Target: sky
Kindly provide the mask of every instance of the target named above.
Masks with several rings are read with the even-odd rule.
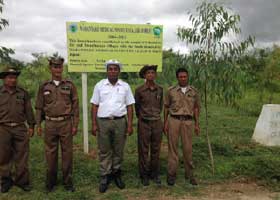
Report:
[[[171,48],[182,53],[190,52],[188,46],[177,38],[176,31],[179,26],[191,26],[187,16],[188,11],[195,12],[195,8],[199,1],[191,0],[90,0],[4,0],[3,12],[0,18],[6,18],[9,22],[9,26],[0,32],[0,45],[14,49],[15,53],[14,58],[27,62],[33,60],[32,53],[47,53],[48,55],[57,52],[66,58],[67,54],[66,33],[66,21],[73,21],[104,22],[113,23],[138,24],[143,24],[147,23],[164,25],[163,46],[165,50]],[[280,0],[218,0],[218,2],[222,2],[235,13],[241,16],[240,26],[242,30],[242,37],[246,38],[250,35],[256,36],[256,47],[272,46],[274,43],[280,45]]]

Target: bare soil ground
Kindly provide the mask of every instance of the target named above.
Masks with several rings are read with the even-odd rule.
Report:
[[[181,197],[177,197],[167,196],[164,195],[156,197],[156,199],[163,200],[175,200],[173,199],[180,200],[280,200],[280,192],[273,192],[266,188],[266,187],[258,185],[254,182],[249,182],[233,181],[235,182],[230,182],[219,184],[215,184],[204,187],[200,189],[199,190],[197,194],[193,195],[189,195]],[[146,198],[140,197],[140,199],[148,199],[150,198]]]

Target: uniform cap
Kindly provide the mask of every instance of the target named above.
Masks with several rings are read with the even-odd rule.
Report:
[[[156,73],[157,69],[157,65],[145,65],[144,68],[143,66],[139,72],[140,79],[141,78],[145,78],[145,75],[146,71],[150,70],[154,70]]]
[[[51,57],[47,60],[49,61],[49,65],[63,65],[64,61],[64,58],[60,57]]]
[[[7,67],[3,69],[1,73],[0,71],[0,79],[4,79],[6,76],[11,74],[14,75],[19,76],[21,72],[19,71],[14,67]]]

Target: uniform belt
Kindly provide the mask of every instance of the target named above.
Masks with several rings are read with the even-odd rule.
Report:
[[[125,117],[125,115],[121,116],[117,116],[105,117],[99,117],[99,119],[108,120],[112,120],[121,119]]]
[[[194,118],[190,115],[172,115],[170,116],[176,119],[185,121],[190,120],[192,120]]]
[[[24,122],[6,122],[1,124],[3,124],[3,125],[11,127],[14,127],[24,124]]]
[[[63,121],[70,118],[69,114],[68,116],[53,117],[45,116],[46,120],[53,121]]]

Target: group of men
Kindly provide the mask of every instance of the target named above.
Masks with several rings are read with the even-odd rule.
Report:
[[[134,96],[128,83],[118,79],[123,65],[118,60],[110,60],[105,63],[107,78],[100,81],[95,85],[92,97],[90,101],[92,105],[92,134],[97,137],[100,176],[99,191],[104,194],[113,180],[119,189],[125,188],[125,184],[122,178],[122,165],[126,136],[133,134],[133,107],[135,106],[136,115],[138,119],[138,163],[141,182],[144,186],[148,186],[150,181],[161,184],[160,173],[160,152],[162,133],[166,134],[168,141],[168,161],[167,184],[173,186],[176,180],[176,173],[179,161],[178,150],[179,136],[182,141],[185,172],[185,178],[189,180],[191,184],[198,185],[193,173],[192,152],[192,131],[199,135],[199,95],[195,88],[188,84],[188,71],[181,67],[175,72],[179,84],[169,88],[164,96],[162,87],[155,83],[157,67],[156,65],[145,65],[139,72],[140,77],[145,79],[145,83],[137,88]],[[10,67],[0,73],[0,78],[3,79],[3,84],[0,88],[0,162],[1,192],[7,192],[14,184],[26,191],[31,191],[28,166],[29,138],[33,136],[35,123],[38,136],[42,135],[41,121],[45,121],[44,137],[45,149],[45,155],[47,163],[46,188],[48,192],[52,192],[57,184],[58,152],[59,142],[61,148],[63,183],[66,190],[71,192],[75,190],[72,179],[73,145],[73,136],[77,134],[79,119],[79,107],[77,89],[71,81],[62,78],[64,58],[51,58],[49,62],[49,68],[52,76],[50,80],[44,82],[39,88],[35,105],[36,113],[34,117],[28,92],[17,85],[17,78],[20,72]],[[13,162],[15,167],[14,179],[12,179],[11,169]],[[164,107],[164,122],[162,122],[161,114]]]

